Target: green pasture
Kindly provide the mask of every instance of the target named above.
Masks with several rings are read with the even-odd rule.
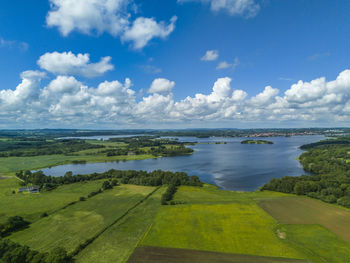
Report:
[[[41,214],[45,212],[49,214],[74,201],[76,201],[82,196],[87,196],[90,192],[98,190],[102,184],[102,180],[82,183],[78,183],[67,185],[63,185],[49,192],[42,192],[38,194],[21,193],[17,193],[19,187],[20,187],[18,178],[13,177],[4,179],[0,179],[0,223],[6,221],[7,217],[18,215],[23,217],[27,220],[31,222],[38,220]],[[11,193],[15,190],[15,194]]]
[[[303,197],[295,197],[293,198],[283,198],[263,200],[259,201],[259,205],[272,216],[281,224],[319,224],[330,230],[345,240],[350,242],[350,209],[328,204],[314,199]]]
[[[34,223],[27,229],[17,232],[10,236],[10,239],[21,244],[26,245],[38,251],[49,251],[56,247],[63,247],[69,252],[74,251],[78,246],[96,235],[103,229],[111,224],[128,210],[136,204],[152,191],[156,188],[152,187],[129,185],[122,185],[106,191],[84,201],[79,202],[55,213]]]
[[[277,222],[260,208],[255,202],[253,198],[257,197],[258,193],[242,193],[218,190],[218,189],[207,184],[204,188],[192,187],[180,187],[175,196],[175,200],[182,201],[186,203],[182,205],[168,206],[162,206],[149,233],[143,241],[141,245],[190,249],[254,255],[275,257],[303,258],[303,255],[287,244],[276,235],[275,230],[277,226]],[[262,193],[266,196],[276,196],[276,194],[270,193]]]
[[[163,187],[158,190],[145,201],[134,209],[121,221],[111,227],[98,238],[90,245],[81,252],[80,252],[76,258],[78,263],[93,263],[97,262],[101,263],[114,262],[112,263],[126,262],[142,238],[149,229],[160,207],[160,199],[163,192],[165,191],[166,187]]]
[[[339,237],[330,231],[323,227],[319,225],[283,225],[280,231],[284,231],[286,235],[286,241],[290,243],[294,247],[305,254],[307,259],[308,259],[315,263],[341,263],[350,262],[350,244]]]

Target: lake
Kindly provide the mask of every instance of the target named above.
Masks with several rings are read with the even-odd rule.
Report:
[[[57,166],[51,168],[41,169],[45,174],[55,176],[63,176],[67,171],[71,171],[75,174],[101,173],[110,169],[129,170],[129,169],[150,171],[158,169],[185,172],[191,175],[197,175],[202,181],[214,184],[225,190],[253,191],[267,182],[271,179],[286,176],[298,176],[306,173],[300,164],[296,159],[303,151],[299,149],[301,145],[318,141],[325,138],[325,136],[313,135],[311,136],[274,137],[264,138],[251,138],[273,141],[273,145],[263,144],[258,145],[246,144],[242,144],[239,142],[250,138],[222,138],[218,137],[210,138],[179,137],[179,141],[196,141],[200,143],[190,147],[196,151],[193,154],[185,156],[167,157],[133,161],[79,164],[72,164]],[[215,142],[225,142],[228,144],[215,144]]]

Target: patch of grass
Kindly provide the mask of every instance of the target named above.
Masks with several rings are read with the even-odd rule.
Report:
[[[175,196],[175,201],[180,200],[190,204],[170,206],[162,206],[150,231],[142,243],[142,245],[213,251],[264,256],[298,258],[303,258],[301,253],[299,253],[277,237],[274,230],[277,225],[276,221],[258,207],[253,199],[260,194],[252,193],[242,193],[223,191],[218,190],[207,184],[204,188],[190,187],[179,187],[178,191]]]
[[[253,199],[264,198],[277,198],[290,196],[292,195],[287,194],[269,191],[257,192],[249,192],[229,191],[219,190],[218,187],[210,184],[204,184],[203,187],[180,186],[177,192],[174,197],[174,201],[180,201],[193,204],[197,203],[204,204],[210,204],[229,203],[233,202],[246,203],[251,203]]]
[[[87,196],[91,191],[95,191],[101,187],[102,181],[93,181],[60,186],[54,190],[47,192],[42,192],[38,194],[33,194],[17,193],[19,186],[20,180],[14,177],[3,179],[0,180],[0,223],[5,221],[8,217],[12,216],[19,215],[31,222],[38,220],[43,213],[45,212],[49,214],[58,209],[74,201],[76,201],[82,196]],[[11,193],[16,190],[16,194]]]
[[[36,250],[44,252],[49,251],[58,246],[65,248],[69,252],[75,250],[78,246],[94,236],[104,228],[109,225],[153,190],[156,189],[154,187],[127,185],[122,185],[106,191],[83,202],[79,202],[50,216],[41,219],[33,224],[27,229],[16,233],[10,236],[10,239],[21,244],[26,245]]]
[[[102,263],[112,262],[116,263],[121,262],[126,262],[129,257],[151,225],[160,207],[160,199],[163,192],[165,191],[166,187],[162,187],[145,201],[133,210],[121,221],[110,228],[105,232],[90,245],[77,255],[77,263],[83,262],[89,263],[89,262],[93,263],[98,262]]]
[[[308,259],[316,263],[339,263],[350,262],[350,244],[346,242],[330,231],[323,227],[319,225],[284,225],[281,231],[286,231],[286,240],[290,242],[292,246],[301,251],[306,255]]]
[[[295,197],[293,198],[282,198],[263,200],[259,201],[259,205],[279,222],[282,224],[319,224],[332,231],[350,243],[350,210],[348,209],[333,205],[328,204],[314,199],[302,197]]]

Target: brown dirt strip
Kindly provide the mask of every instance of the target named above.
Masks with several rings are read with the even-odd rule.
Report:
[[[309,261],[297,259],[280,258],[270,257],[265,257],[249,255],[243,255],[224,253],[183,249],[172,248],[152,247],[144,246],[142,247],[137,247],[133,254],[128,261],[128,263],[197,263],[306,263]]]

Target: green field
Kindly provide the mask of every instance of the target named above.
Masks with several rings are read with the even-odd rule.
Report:
[[[330,231],[323,227],[319,225],[284,225],[281,229],[281,231],[285,231],[286,235],[286,241],[290,243],[294,247],[305,254],[308,259],[315,263],[341,263],[350,262],[350,244],[339,237]]]
[[[275,218],[280,224],[319,224],[332,231],[346,241],[350,242],[350,209],[343,208],[325,203],[315,199],[300,197],[294,198],[285,198],[262,200],[258,203],[261,207]]]
[[[264,256],[296,258],[302,258],[302,254],[297,251],[278,238],[275,232],[277,224],[273,218],[260,209],[251,197],[255,196],[256,194],[245,193],[241,195],[239,193],[219,190],[211,186],[207,186],[203,189],[181,186],[175,196],[175,200],[182,200],[188,204],[172,206],[163,206],[159,212],[149,233],[141,245],[192,249]]]
[[[56,189],[38,194],[13,194],[12,191],[18,189],[20,181],[14,177],[0,179],[0,222],[5,220],[10,216],[19,215],[32,222],[29,228],[14,233],[7,238],[42,252],[47,252],[59,246],[64,248],[70,253],[75,251],[79,245],[92,238],[94,240],[74,257],[78,263],[139,262],[234,262],[261,263],[272,262],[285,263],[290,262],[337,263],[350,262],[350,244],[348,239],[350,228],[350,210],[309,198],[274,192],[245,192],[223,191],[212,185],[206,184],[201,187],[179,186],[174,198],[176,205],[160,205],[160,199],[167,186],[159,188],[147,186],[121,185],[105,191],[84,201],[78,201],[79,197],[85,196],[101,187],[103,180],[63,185]],[[47,212],[50,216],[41,218],[42,212]],[[77,202],[63,209],[62,208],[73,201]]]
[[[165,187],[161,188],[151,196],[144,202],[134,209],[121,221],[111,227],[78,255],[76,258],[78,263],[82,263],[89,262],[93,263],[97,262],[102,263],[113,262],[117,263],[120,262],[126,262],[137,246],[142,238],[149,229],[160,207],[160,202],[161,194],[165,191]]]
[[[270,257],[266,257],[247,255],[239,255],[235,254],[223,253],[204,251],[185,249],[166,248],[158,247],[149,247],[145,246],[136,248],[135,252],[129,260],[128,263],[165,263],[163,262],[172,263],[198,263],[265,263],[307,263],[310,262],[305,260],[282,258]]]
[[[77,247],[88,239],[93,237],[103,229],[111,224],[142,199],[155,189],[154,187],[127,185],[122,185],[106,191],[84,201],[79,202],[48,217],[42,219],[32,224],[29,228],[11,235],[10,239],[21,244],[27,245],[39,251],[49,251],[55,247],[59,246],[64,248],[69,252],[74,251]]]
[[[20,186],[19,183],[20,181],[14,177],[4,179],[0,179],[0,223],[5,221],[10,216],[20,215],[31,222],[38,220],[41,214],[45,212],[49,214],[74,201],[76,201],[82,196],[87,196],[90,192],[98,190],[101,186],[102,180],[83,183],[78,183],[67,185],[63,185],[52,191],[48,192],[43,192],[39,194],[33,194],[19,193],[13,194],[12,191],[17,191]]]

